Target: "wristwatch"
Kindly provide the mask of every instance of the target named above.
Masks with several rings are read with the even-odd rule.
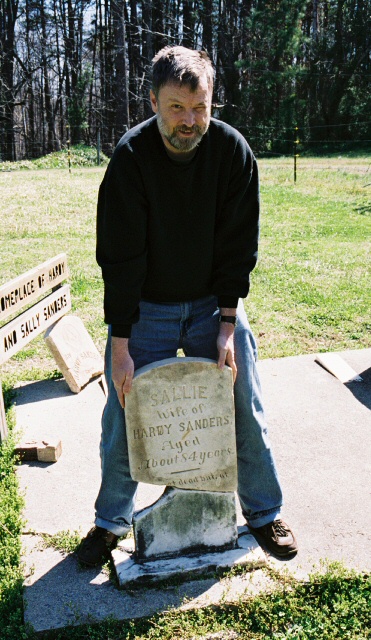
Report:
[[[219,322],[224,322],[236,325],[236,316],[232,316],[220,315],[219,318]]]

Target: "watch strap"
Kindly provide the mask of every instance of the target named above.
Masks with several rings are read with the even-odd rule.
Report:
[[[236,316],[219,315],[219,322],[224,322],[229,323],[235,325],[236,323]]]

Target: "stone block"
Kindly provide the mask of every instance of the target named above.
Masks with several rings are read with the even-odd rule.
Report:
[[[31,440],[22,443],[16,447],[15,452],[19,457],[21,461],[35,461],[51,463],[58,460],[62,453],[62,442],[57,438],[53,437],[51,438],[46,438],[41,441]]]
[[[166,485],[184,489],[233,492],[237,485],[237,469],[233,387],[233,376],[229,367],[219,370],[215,362],[209,359],[180,357],[163,360],[136,370],[131,393],[126,396],[126,418],[130,468],[133,479],[151,484]]]
[[[197,491],[191,490],[167,489],[156,503],[136,513],[133,520],[136,555],[137,559],[144,560],[165,557],[173,557],[182,554],[213,552],[234,548],[237,540],[236,508],[234,493]]]
[[[104,369],[104,362],[80,318],[73,316],[65,316],[56,323],[45,332],[45,341],[72,392],[79,393],[84,386],[93,378],[103,373]]]

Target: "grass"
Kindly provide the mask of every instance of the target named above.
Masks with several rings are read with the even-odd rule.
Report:
[[[39,158],[31,160],[23,160],[15,162],[0,162],[0,171],[9,171],[44,169],[55,169],[68,168],[71,164],[71,168],[80,167],[88,167],[97,165],[97,149],[83,145],[73,145],[70,149],[64,148],[58,152],[54,152]],[[100,164],[103,166],[107,165],[108,159],[102,152],[100,155]]]
[[[64,530],[53,534],[45,534],[47,533],[40,534],[43,540],[43,544],[44,548],[50,547],[61,552],[66,554],[75,552],[80,544],[81,542],[81,534],[77,531],[68,531]]]
[[[297,181],[294,185],[292,159],[260,160],[263,205],[260,260],[253,274],[251,292],[245,304],[254,332],[258,336],[261,357],[277,357],[322,351],[371,347],[370,299],[371,177],[370,156],[354,156],[346,158],[299,158]],[[351,572],[339,565],[330,565],[303,584],[276,577],[272,591],[253,598],[244,597],[234,605],[225,604],[196,611],[175,611],[143,620],[120,623],[113,621],[48,635],[55,640],[84,638],[94,640],[186,639],[232,629],[244,640],[270,638],[314,640],[318,638],[362,640],[371,637],[370,577]],[[1,261],[1,284],[59,253],[66,251],[71,274],[73,312],[81,318],[103,354],[106,331],[102,318],[102,285],[99,270],[95,262],[95,211],[98,188],[104,171],[101,167],[73,167],[72,171],[43,168],[36,171],[14,171],[0,166],[0,185],[2,196],[0,243]],[[11,410],[7,413],[11,432],[9,440],[0,446],[0,640],[18,640],[35,637],[22,624],[20,541],[22,500],[14,471],[14,418]],[[20,380],[33,380],[59,376],[54,363],[40,336],[2,367],[3,386],[8,405],[14,383]],[[75,550],[79,537],[77,533],[61,532],[43,542],[67,552]]]
[[[245,640],[264,640],[269,638],[285,640],[338,640],[342,639],[365,640],[371,637],[371,578],[346,569],[337,563],[323,567],[321,572],[313,573],[308,582],[299,582],[280,573],[272,577],[272,585],[268,591],[254,597],[243,595],[238,601],[201,609],[175,610],[154,615],[149,618],[119,622],[110,619],[97,625],[90,624],[68,630],[48,632],[43,636],[46,640],[169,640],[193,640],[204,638],[238,638]]]
[[[369,156],[346,158],[325,158],[299,159],[297,183],[293,182],[292,159],[260,160],[262,203],[260,258],[252,277],[251,292],[245,303],[252,327],[258,338],[261,358],[371,347],[369,304],[371,298],[370,255],[371,220],[371,166]],[[75,168],[70,175],[67,170],[50,170],[7,172],[0,173],[2,200],[0,243],[2,262],[1,281],[5,282],[57,254],[66,250],[71,273],[73,312],[80,316],[102,353],[106,332],[102,319],[102,300],[103,294],[100,271],[95,262],[95,214],[98,189],[104,172],[103,168]],[[20,368],[20,360],[26,358],[30,369],[49,371],[54,365],[43,343],[39,338],[6,365],[5,370]]]
[[[16,461],[13,453],[15,444],[14,427],[15,418],[13,410],[8,410],[7,416],[10,434],[6,442],[1,443],[0,448],[0,630],[1,640],[20,640],[24,637],[23,632],[22,592],[23,574],[20,562],[21,556],[21,547],[20,536],[23,524],[21,515],[24,503],[19,491],[18,481],[14,469]],[[11,393],[10,387],[5,387],[5,399],[9,401]]]
[[[320,159],[300,160],[297,184],[293,183],[292,160],[270,160],[261,163],[263,209],[260,260],[252,278],[251,296],[247,299],[247,308],[255,331],[259,339],[261,357],[278,357],[308,353],[362,348],[371,346],[369,303],[371,296],[370,260],[371,214],[371,170],[370,159]]]

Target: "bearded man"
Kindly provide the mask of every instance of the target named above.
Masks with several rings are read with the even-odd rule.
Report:
[[[104,305],[105,320],[109,326],[106,354],[106,375],[109,392],[102,420],[102,482],[96,502],[95,525],[82,543],[78,555],[81,563],[92,566],[107,560],[119,537],[125,535],[131,526],[137,484],[130,476],[125,426],[125,395],[130,393],[134,370],[150,363],[175,356],[180,348],[186,356],[214,359],[220,369],[229,364],[234,376],[235,414],[238,474],[238,495],[245,518],[253,535],[272,553],[281,557],[293,556],[297,550],[296,539],[288,526],[281,519],[282,494],[268,438],[256,365],[257,349],[244,309],[243,300],[249,293],[250,275],[257,261],[259,218],[259,187],[257,163],[247,142],[236,129],[211,117],[214,71],[207,53],[176,46],[163,48],[153,59],[150,99],[155,116],[127,132],[120,140],[111,159],[99,192],[97,226],[97,260],[101,268],[105,287]]]

